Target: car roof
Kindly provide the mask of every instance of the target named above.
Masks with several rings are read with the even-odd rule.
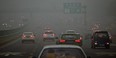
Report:
[[[34,33],[32,32],[23,32],[26,33]]]
[[[45,45],[39,55],[39,57],[40,57],[42,53],[45,49],[54,48],[76,48],[81,50],[85,56],[86,58],[87,56],[84,51],[80,46],[74,45],[46,45],[46,47]]]
[[[54,48],[76,48],[81,50],[85,56],[86,57],[87,57],[84,51],[80,46],[74,45],[46,45],[46,47],[45,45],[39,55],[39,57],[40,57],[42,53],[45,49]]]
[[[108,33],[108,31],[96,31],[95,33],[99,32],[98,33],[100,32],[103,33]]]
[[[81,34],[79,33],[64,33],[61,35],[65,35],[65,34],[67,35],[72,34],[70,35],[75,34]]]
[[[83,49],[79,46],[73,45],[48,45],[43,47],[45,48],[43,49],[50,48],[76,48]]]
[[[76,31],[74,30],[65,30],[68,31]]]

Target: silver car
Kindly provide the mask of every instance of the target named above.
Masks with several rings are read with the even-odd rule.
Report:
[[[90,58],[90,56],[87,56],[82,48],[78,46],[74,45],[46,45],[48,46],[44,46],[39,55],[37,58]],[[37,57],[32,57],[35,58]]]
[[[34,43],[35,39],[35,36],[33,32],[24,32],[22,35],[22,42],[27,41],[33,41]]]

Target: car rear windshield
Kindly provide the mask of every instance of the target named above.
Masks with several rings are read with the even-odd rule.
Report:
[[[85,57],[82,51],[80,50],[82,49],[74,48],[47,48],[49,49],[45,49],[40,57],[41,58],[85,58]]]
[[[80,34],[65,34],[61,36],[61,39],[80,39]]]
[[[24,35],[33,35],[33,33],[29,32],[28,33],[24,33]]]
[[[53,32],[45,32],[45,34],[53,34]]]
[[[108,33],[95,33],[94,38],[95,39],[109,39],[109,37]]]

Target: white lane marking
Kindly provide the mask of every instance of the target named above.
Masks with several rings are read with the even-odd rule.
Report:
[[[7,56],[11,55],[15,55],[24,56],[22,55],[26,53],[23,52],[1,52],[0,55]]]
[[[116,46],[116,44],[111,44],[111,46]]]
[[[114,56],[116,55],[116,52],[97,52],[94,54],[97,54],[99,56],[103,55]]]
[[[33,53],[30,53],[30,56],[27,58],[32,58],[33,57]]]
[[[9,56],[11,54],[8,53],[3,56]]]
[[[32,56],[30,56],[27,58],[32,58]]]

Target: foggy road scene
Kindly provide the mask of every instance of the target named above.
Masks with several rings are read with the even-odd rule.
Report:
[[[78,47],[84,51],[84,56],[76,57],[69,57],[70,58],[116,58],[116,12],[116,1],[114,0],[0,0],[0,58],[41,58],[43,57],[42,53],[43,49],[45,46],[54,45],[73,45]],[[47,58],[52,58],[50,57],[44,57]],[[72,53],[76,51],[71,51]],[[65,57],[65,58],[69,58],[67,57]],[[56,58],[58,57],[53,57]]]

